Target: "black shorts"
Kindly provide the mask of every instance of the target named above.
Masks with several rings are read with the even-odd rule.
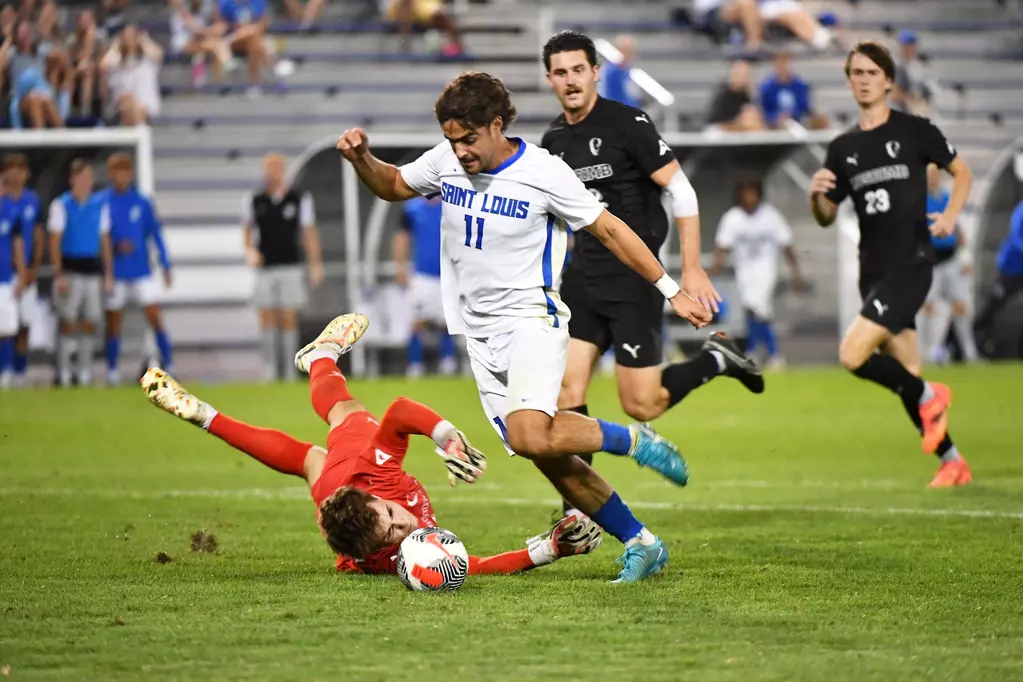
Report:
[[[916,316],[926,299],[931,286],[933,274],[933,266],[929,263],[917,263],[891,267],[887,272],[875,274],[861,274],[859,288],[863,304],[860,314],[864,317],[879,324],[895,334],[907,329],[916,329]]]
[[[613,345],[616,362],[623,367],[640,368],[659,366],[663,359],[663,345],[664,297],[657,289],[637,276],[633,278],[615,278],[602,282],[587,281],[570,268],[565,274],[560,292],[562,299],[571,311],[569,326],[570,337],[591,343],[596,346],[601,354]]]

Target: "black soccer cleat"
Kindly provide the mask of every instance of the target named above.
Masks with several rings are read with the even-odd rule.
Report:
[[[724,374],[737,379],[752,393],[759,394],[765,390],[765,382],[760,368],[755,361],[741,352],[734,342],[721,332],[713,332],[702,347],[702,351],[716,351],[721,353],[725,360]]]

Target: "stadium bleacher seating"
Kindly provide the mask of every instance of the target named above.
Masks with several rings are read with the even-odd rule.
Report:
[[[513,88],[520,117],[517,131],[539,133],[558,108],[543,85],[537,55],[542,36],[536,18],[538,5],[528,2],[473,5],[458,18],[472,62],[442,62],[413,50],[411,55],[398,53],[397,37],[378,21],[355,20],[350,4],[329,5],[315,34],[299,32],[293,24],[274,24],[278,52],[297,61],[298,68],[282,93],[269,89],[261,99],[245,99],[243,79],[194,91],[187,63],[171,61],[163,68],[164,112],[154,126],[157,192],[169,239],[182,271],[172,296],[171,320],[183,345],[242,344],[255,333],[255,316],[245,308],[250,278],[242,264],[238,224],[242,192],[259,183],[259,156],[273,149],[295,156],[316,140],[336,135],[346,127],[359,124],[372,131],[435,131],[431,106],[442,85],[465,68],[484,68],[503,78]],[[949,128],[950,134],[982,179],[991,161],[1023,127],[1020,14],[993,0],[862,0],[854,5],[843,1],[806,3],[811,9],[833,11],[858,38],[880,39],[892,44],[899,28],[915,29],[928,65],[928,77],[940,85],[933,111]],[[708,38],[670,20],[677,3],[619,3],[570,1],[555,3],[556,29],[577,28],[605,38],[624,31],[639,35],[638,64],[674,93],[681,130],[700,128],[715,84],[725,77],[727,62]],[[797,70],[814,86],[817,106],[848,122],[856,113],[842,77],[842,55],[796,53]],[[790,215],[805,250],[822,254],[818,270],[826,280],[834,265],[833,239],[806,225],[801,196],[774,199],[801,203]],[[166,39],[167,25],[146,8],[143,21],[157,39]],[[329,236],[334,226],[321,215],[328,250],[341,248],[341,236]],[[205,321],[230,315],[233,325],[205,325]],[[756,66],[758,80],[770,65]],[[214,277],[222,284],[214,289],[206,284]]]

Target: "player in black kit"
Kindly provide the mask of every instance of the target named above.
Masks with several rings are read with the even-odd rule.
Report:
[[[566,31],[549,38],[542,52],[548,81],[564,109],[542,138],[541,146],[564,160],[604,206],[631,227],[656,255],[666,238],[669,222],[661,203],[663,190],[669,192],[682,239],[683,291],[715,312],[720,298],[700,263],[700,228],[696,195],[672,152],[644,111],[597,96],[598,70],[595,43],[582,33]],[[651,421],[718,373],[736,377],[753,393],[763,392],[764,384],[759,368],[722,334],[712,334],[699,355],[692,360],[662,368],[663,295],[624,265],[596,239],[580,231],[575,240],[560,292],[571,313],[568,357],[558,408],[587,414],[586,395],[594,364],[609,347],[614,347],[619,395],[624,412],[640,421]]]
[[[852,196],[860,228],[860,291],[864,306],[843,337],[839,352],[841,365],[861,378],[876,382],[899,395],[909,416],[922,435],[922,450],[939,455],[942,464],[930,487],[963,486],[971,480],[971,472],[947,433],[947,411],[952,401],[948,386],[922,380],[920,352],[914,318],[928,295],[935,258],[930,235],[945,236],[952,233],[968,197],[972,176],[970,169],[936,126],[926,119],[891,110],[886,102],[894,77],[894,63],[888,50],[875,42],[858,43],[847,58],[845,69],[852,93],[860,108],[859,124],[831,141],[823,168],[812,177],[810,201],[813,214],[819,225],[828,226],[836,219],[837,207],[847,197]],[[955,178],[950,200],[943,214],[926,215],[927,165],[933,162]]]

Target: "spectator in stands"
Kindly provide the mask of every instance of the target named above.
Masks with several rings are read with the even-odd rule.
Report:
[[[917,35],[912,31],[904,30],[899,33],[898,42],[900,47],[893,89],[890,96],[893,108],[909,113],[926,116],[930,97],[930,91],[924,79],[923,64],[919,56]]]
[[[94,175],[91,165],[83,159],[75,159],[71,165],[70,189],[51,203],[48,217],[49,249],[54,275],[54,300],[59,320],[57,346],[58,385],[66,387],[72,384],[72,359],[78,349],[78,385],[89,385],[92,381],[92,366],[96,328],[102,318],[103,290],[110,291],[113,285],[112,258],[108,240],[102,237],[110,232],[109,211],[104,194],[93,192]]]
[[[412,334],[407,349],[407,377],[416,379],[424,374],[424,351],[423,334],[432,326],[440,335],[440,373],[445,376],[456,372],[456,348],[453,338],[447,333],[442,302],[440,281],[441,221],[442,203],[439,196],[431,199],[420,197],[404,202],[402,228],[394,236],[392,243],[392,256],[397,267],[395,281],[401,287],[410,291],[414,317]],[[410,255],[414,272],[409,272]]]
[[[600,96],[637,108],[642,108],[640,100],[635,91],[635,86],[631,80],[630,71],[635,59],[636,48],[634,38],[628,35],[621,35],[616,38],[615,44],[621,55],[621,59],[617,62],[609,61],[601,68],[598,89]]]
[[[269,21],[268,5],[266,0],[219,0],[218,13],[219,19],[226,25],[226,35],[225,40],[234,54],[246,57],[251,83],[247,93],[250,98],[260,97],[262,90],[260,85],[263,66],[271,66],[273,56],[265,39]]]
[[[992,352],[990,334],[997,316],[1011,301],[1016,295],[1023,291],[1023,200],[1016,207],[1010,218],[1008,232],[1000,247],[996,260],[998,274],[997,279],[988,294],[974,322],[974,330],[986,355],[990,356]]]
[[[24,116],[32,128],[45,128],[48,124],[54,127],[62,127],[63,123],[54,100],[54,92],[46,78],[46,66],[44,57],[39,53],[31,25],[27,22],[20,22],[14,32],[14,38],[6,40],[0,50],[0,71],[6,71],[11,92],[10,115],[12,128],[22,128]]]
[[[299,26],[300,30],[307,30],[311,29],[322,10],[325,5],[325,0],[310,0],[303,8],[299,0],[285,0],[286,10],[291,20],[299,22]]]
[[[230,50],[223,37],[224,23],[216,21],[217,9],[214,0],[171,0],[172,12],[170,23],[171,27],[171,48],[174,54],[190,56],[192,61],[192,85],[197,88],[202,87],[206,81],[207,60],[212,60],[215,80],[221,80],[225,66],[231,58]]]
[[[752,75],[749,63],[744,60],[736,60],[731,63],[728,80],[720,85],[712,101],[708,118],[708,124],[713,129],[729,132],[757,131],[766,129],[763,118],[758,108],[753,104],[752,91]]]
[[[285,184],[286,158],[279,154],[268,154],[263,161],[265,185],[260,193],[247,195],[243,207],[243,235],[247,264],[257,269],[254,301],[259,311],[262,340],[262,354],[268,379],[295,379],[297,375],[293,360],[299,348],[298,316],[306,301],[301,252],[303,244],[309,266],[307,275],[310,286],[316,288],[325,278],[312,198],[309,193],[301,193]]]
[[[104,40],[109,41],[117,37],[127,24],[128,20],[126,10],[131,0],[102,0],[100,18],[101,36]]]
[[[158,77],[163,58],[163,49],[145,33],[141,31],[133,24],[127,24],[113,42],[100,64],[108,79],[118,122],[125,126],[141,125],[149,122],[160,114],[160,94]]]
[[[773,60],[773,72],[765,79],[760,88],[760,102],[765,120],[770,127],[784,130],[791,121],[816,129],[827,128],[829,119],[825,114],[813,112],[810,85],[792,70],[791,54],[784,50],[780,50],[775,53]]]
[[[757,0],[695,0],[694,8],[697,26],[706,33],[719,34],[726,31],[728,27],[737,26],[741,28],[745,39],[745,49],[754,53],[762,49],[764,27],[758,6]]]
[[[71,97],[74,85],[75,74],[70,64],[67,53],[61,52],[51,52],[45,59],[46,79],[52,90],[54,101],[60,121],[60,126],[64,125],[70,112]]]
[[[79,113],[87,117],[98,117],[102,115],[102,99],[100,95],[100,73],[99,62],[104,52],[104,46],[94,12],[87,9],[78,13],[75,24],[75,30],[68,38],[66,43],[71,64],[74,70],[75,92],[72,104],[77,105]]]
[[[409,45],[413,26],[417,23],[425,27],[441,31],[447,36],[447,42],[441,47],[440,55],[446,58],[456,58],[464,56],[464,49],[459,30],[453,19],[444,12],[443,3],[439,0],[383,0],[385,4],[384,17],[386,21],[396,23],[405,46]]]
[[[775,24],[788,30],[798,39],[816,50],[821,51],[828,49],[833,43],[833,35],[831,31],[824,27],[818,19],[801,6],[799,0],[760,0],[759,5],[760,16],[766,25]]]
[[[36,24],[38,37],[37,48],[39,54],[45,58],[54,52],[63,52],[65,40],[61,31],[59,9],[55,2],[47,1],[42,5]]]

